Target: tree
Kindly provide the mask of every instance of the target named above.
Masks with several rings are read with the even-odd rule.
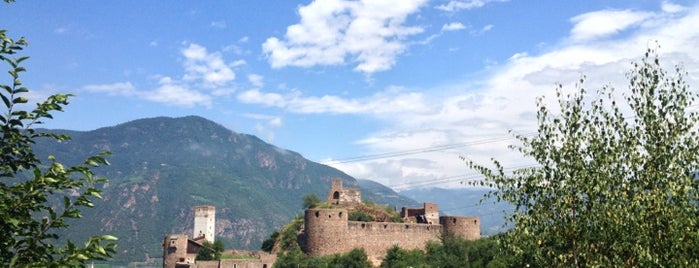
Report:
[[[384,268],[388,268],[419,267],[429,267],[426,258],[426,254],[422,251],[418,249],[408,250],[402,249],[395,245],[388,249],[385,257],[384,257],[380,267]]]
[[[116,253],[115,237],[109,235],[93,236],[82,245],[78,245],[70,240],[59,242],[59,231],[70,228],[65,219],[76,219],[81,217],[81,209],[94,207],[94,200],[101,198],[99,185],[105,183],[107,179],[96,177],[91,168],[108,164],[102,154],[90,157],[84,163],[67,168],[50,155],[48,163],[42,163],[31,148],[36,139],[45,138],[54,139],[59,141],[70,139],[64,135],[36,131],[33,127],[52,117],[53,112],[62,111],[63,106],[67,105],[70,95],[62,94],[53,95],[29,111],[22,110],[28,101],[25,96],[29,91],[19,79],[19,74],[26,69],[20,65],[29,57],[14,57],[28,43],[22,38],[15,40],[6,35],[6,30],[0,30],[0,60],[10,65],[8,72],[12,79],[9,84],[0,84],[0,93],[4,110],[0,116],[0,218],[4,221],[0,225],[0,261],[4,267],[61,267],[84,266],[87,260],[99,260],[109,258]],[[63,201],[59,204],[49,203],[55,199]]]
[[[368,259],[366,252],[361,248],[355,248],[349,252],[342,254],[338,254],[334,255],[328,263],[328,267],[358,268],[373,267],[372,263]]]
[[[303,204],[303,208],[306,209],[310,208],[314,208],[321,202],[318,197],[314,194],[307,194],[302,197]]]
[[[697,171],[699,160],[699,138],[697,134],[698,115],[692,109],[696,95],[684,81],[684,74],[678,66],[670,76],[660,65],[656,49],[648,49],[644,58],[633,66],[628,75],[630,92],[621,103],[616,101],[613,87],[604,87],[589,97],[583,87],[584,78],[580,80],[575,95],[564,95],[559,84],[557,91],[560,114],[556,115],[543,104],[543,97],[537,100],[538,134],[533,136],[515,135],[521,144],[514,148],[539,164],[535,167],[521,169],[506,175],[501,164],[495,159],[493,169],[468,161],[469,166],[483,174],[485,185],[496,188],[490,195],[514,204],[516,209],[509,218],[515,227],[503,236],[503,242],[508,253],[517,256],[519,263],[515,266],[547,267],[622,266],[659,267],[680,267],[699,266],[699,199],[699,185],[692,175]]]
[[[274,246],[280,234],[278,231],[274,231],[270,236],[270,237],[264,240],[261,246],[261,250],[262,250],[269,253],[273,252]]]
[[[195,260],[200,260],[204,261],[209,260],[220,260],[223,252],[225,250],[225,246],[222,240],[217,239],[212,243],[208,241],[204,241],[199,249],[195,258]]]

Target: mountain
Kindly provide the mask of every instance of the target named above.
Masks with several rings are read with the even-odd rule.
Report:
[[[51,131],[70,135],[73,140],[60,142],[43,139],[38,140],[35,146],[36,154],[43,157],[53,155],[65,165],[75,165],[90,156],[106,150],[113,154],[106,158],[112,165],[95,169],[96,174],[109,178],[109,184],[104,186],[103,201],[96,202],[96,208],[84,210],[84,217],[73,224],[67,236],[81,242],[89,234],[111,234],[119,237],[118,254],[114,260],[122,263],[162,258],[162,237],[172,233],[193,233],[193,207],[199,205],[216,205],[216,237],[222,239],[228,248],[258,249],[264,239],[302,212],[302,196],[311,193],[324,200],[333,178],[341,178],[346,187],[361,188],[356,179],[338,170],[306,159],[298,153],[273,146],[252,135],[239,134],[201,117],[190,116],[179,118],[162,117],[139,120],[86,132],[59,130]],[[363,199],[399,207],[405,202],[415,202],[400,196],[389,189],[373,185],[363,191]]]
[[[504,226],[506,213],[513,212],[513,207],[509,204],[505,202],[501,202],[491,199],[481,201],[482,197],[491,189],[477,188],[418,188],[401,191],[400,195],[422,202],[438,203],[440,212],[449,215],[479,216],[481,223],[481,233],[485,235],[493,235],[507,230]]]

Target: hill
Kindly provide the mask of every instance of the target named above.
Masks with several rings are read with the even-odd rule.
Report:
[[[109,151],[113,154],[107,158],[113,165],[96,169],[96,174],[109,178],[110,182],[104,187],[103,202],[97,202],[97,208],[86,210],[84,217],[74,224],[68,236],[81,242],[88,234],[109,233],[119,237],[119,254],[115,259],[122,263],[152,259],[159,260],[163,254],[161,246],[164,235],[172,233],[186,233],[191,235],[193,219],[192,207],[198,205],[213,205],[217,207],[216,235],[224,240],[227,247],[258,249],[265,238],[302,212],[301,196],[312,193],[321,198],[326,196],[332,178],[341,178],[346,186],[360,188],[357,180],[338,170],[306,159],[298,153],[273,146],[252,135],[236,133],[201,117],[191,116],[180,118],[161,117],[139,120],[86,132],[59,130],[52,131],[70,135],[73,140],[61,142],[39,140],[34,148],[41,157],[51,154],[64,164],[75,164],[101,151]],[[366,199],[379,203],[399,207],[409,200],[388,189],[375,186],[363,190]],[[371,200],[379,196],[382,200]]]

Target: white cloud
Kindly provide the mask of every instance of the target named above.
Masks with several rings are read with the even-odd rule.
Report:
[[[668,1],[663,1],[662,5],[661,6],[662,11],[669,13],[675,13],[680,12],[686,9],[686,8],[680,5],[672,3]]]
[[[262,92],[258,89],[252,89],[239,93],[237,97],[239,101],[251,104],[257,104],[284,109],[292,112],[304,114],[372,114],[377,115],[399,113],[409,111],[412,113],[420,113],[427,109],[426,100],[422,94],[414,92],[405,92],[396,88],[389,88],[388,90],[363,98],[357,98],[347,99],[337,96],[327,95],[319,97],[305,96],[296,90],[285,94],[277,93]]]
[[[209,107],[212,103],[212,97],[195,90],[188,88],[186,84],[179,83],[168,77],[164,77],[160,79],[158,88],[152,91],[141,93],[144,99],[175,106],[190,107],[201,105]]]
[[[454,12],[462,10],[468,10],[482,7],[491,2],[503,2],[508,0],[465,0],[461,1],[455,0],[450,0],[447,4],[443,4],[435,7],[437,9],[448,12]]]
[[[398,0],[386,1],[363,0],[359,1],[335,0],[316,0],[308,5],[299,7],[298,12],[302,20],[297,24],[289,26],[283,39],[275,37],[268,38],[262,46],[263,50],[267,55],[269,62],[274,69],[288,66],[307,67],[319,65],[338,65],[350,62],[357,63],[354,70],[366,73],[371,73],[390,69],[395,63],[396,57],[406,50],[405,38],[423,32],[421,27],[404,25],[409,15],[416,13],[427,0],[407,1]]]
[[[283,120],[281,117],[269,115],[261,114],[244,114],[243,116],[247,118],[263,121],[259,122],[255,125],[255,130],[260,136],[266,137],[267,141],[273,141],[275,136],[274,128],[275,129],[283,126]]]
[[[263,78],[263,76],[256,74],[249,74],[248,77],[249,82],[255,87],[260,88],[264,85]]]
[[[466,26],[459,22],[451,22],[453,23],[444,24],[442,27],[442,31],[453,31],[462,30],[466,29]]]
[[[197,44],[188,44],[190,45],[180,51],[185,58],[184,65],[186,73],[183,78],[183,80],[199,80],[203,81],[203,85],[210,87],[222,86],[235,79],[235,73],[224,61],[220,52],[208,53],[206,48]]]
[[[210,23],[210,27],[222,29],[225,29],[227,26],[226,22],[222,20],[218,21],[213,21]]]
[[[573,17],[570,21],[574,23],[574,27],[571,31],[571,39],[577,41],[583,41],[608,36],[626,29],[632,26],[637,25],[650,17],[653,14],[649,12],[642,12],[627,10],[622,10],[618,11],[614,10],[601,10],[587,13]]]
[[[129,82],[119,82],[117,83],[109,84],[91,85],[87,85],[82,88],[85,90],[90,92],[105,93],[110,95],[114,95],[131,96],[136,94],[136,90],[134,86]]]
[[[589,19],[593,21],[606,21],[600,17],[619,18],[621,27],[605,25],[604,29],[571,31],[570,36],[561,38],[560,43],[538,53],[523,52],[514,54],[508,61],[499,66],[491,66],[490,75],[479,80],[435,86],[431,91],[419,93],[432,98],[420,101],[425,107],[416,111],[408,109],[380,114],[369,114],[381,121],[382,128],[357,141],[357,145],[363,147],[367,155],[390,152],[398,152],[391,157],[380,157],[358,162],[338,162],[328,158],[327,163],[355,177],[373,179],[394,187],[411,187],[415,181],[433,182],[429,185],[452,186],[466,180],[477,178],[457,156],[464,156],[477,162],[487,164],[490,157],[496,157],[507,168],[527,166],[533,164],[506,147],[516,142],[507,131],[511,129],[520,135],[535,132],[536,113],[535,100],[536,96],[546,96],[546,103],[551,107],[557,107],[554,94],[555,82],[563,83],[565,92],[574,90],[574,84],[583,74],[587,76],[585,87],[591,93],[609,83],[621,94],[627,91],[627,80],[625,74],[631,67],[630,63],[642,56],[648,46],[654,46],[653,39],[660,43],[661,61],[669,67],[674,64],[680,64],[686,67],[689,75],[685,77],[693,90],[699,88],[699,54],[696,46],[699,36],[699,8],[695,7],[680,13],[671,10],[656,14],[643,12],[617,13],[605,11],[593,12],[576,17],[580,24]],[[598,37],[610,35],[625,28],[629,33],[611,40]],[[641,23],[642,27],[630,27]]]
[[[82,87],[85,91],[138,98],[150,101],[168,104],[173,106],[188,107],[200,106],[211,107],[215,97],[226,97],[236,92],[235,88],[228,85],[235,79],[235,74],[231,68],[246,64],[242,59],[226,65],[221,52],[208,52],[206,48],[197,44],[188,44],[180,51],[184,59],[183,63],[184,73],[181,78],[175,78],[168,76],[155,75],[158,84],[151,90],[138,89],[130,82],[122,82],[110,84],[94,85],[89,85]]]

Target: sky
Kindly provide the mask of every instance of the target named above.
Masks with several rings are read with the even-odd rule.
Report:
[[[695,1],[584,1],[430,0],[198,1],[148,1],[20,0],[15,3],[0,5],[0,29],[7,29],[11,38],[25,37],[30,44],[20,55],[32,57],[24,64],[28,71],[21,76],[34,103],[56,93],[74,93],[69,106],[43,127],[77,130],[93,130],[142,118],[199,115],[236,132],[255,135],[276,146],[297,152],[310,160],[331,165],[356,178],[374,180],[398,190],[420,187],[461,187],[479,178],[474,170],[469,170],[461,157],[485,164],[493,156],[508,169],[533,165],[507,147],[517,142],[511,133],[528,135],[536,130],[536,97],[545,96],[546,104],[555,105],[555,86],[560,83],[564,91],[571,92],[582,75],[586,77],[585,87],[593,91],[607,85],[622,93],[627,91],[626,73],[648,48],[658,48],[662,63],[667,66],[681,65],[688,74],[686,79],[694,91],[699,85],[699,4]],[[8,83],[9,76],[2,76],[2,83]]]

